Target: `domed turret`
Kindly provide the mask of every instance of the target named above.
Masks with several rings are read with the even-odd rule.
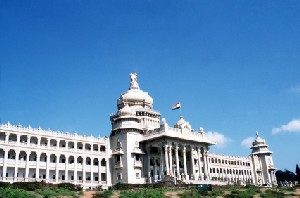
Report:
[[[119,110],[119,114],[122,116],[126,116],[133,115],[134,114],[132,108],[128,106],[127,102],[123,108]]]
[[[131,83],[130,84],[129,90],[124,93],[120,95],[119,99],[117,101],[117,106],[119,110],[123,108],[125,105],[125,103],[129,105],[131,107],[136,106],[137,108],[142,107],[140,108],[151,109],[153,108],[153,100],[152,98],[148,93],[141,90],[140,90],[139,86],[137,82],[137,75],[136,73],[134,74],[130,74]]]
[[[260,145],[264,145],[265,143],[265,141],[260,137],[259,136],[257,131],[256,134],[256,138],[252,144],[253,146]]]
[[[190,126],[189,122],[185,121],[181,115],[179,119],[177,122],[174,126],[174,128],[184,129],[185,128],[191,130],[191,124]]]

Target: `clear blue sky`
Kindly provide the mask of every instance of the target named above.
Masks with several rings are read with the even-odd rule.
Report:
[[[241,156],[247,156],[251,151],[240,143],[248,137],[254,137],[257,130],[272,149],[276,168],[295,171],[296,163],[300,164],[300,13],[300,0],[234,1],[190,1],[145,1],[141,0],[85,1],[22,1],[0,0],[0,49],[1,82],[0,109],[1,123],[8,122],[46,129],[75,132],[88,135],[101,136],[109,135],[110,131],[109,115],[116,111],[116,100],[129,86],[129,73],[137,71],[139,86],[153,97],[155,109],[160,111],[169,124],[173,125],[179,117],[179,111],[171,111],[171,106],[179,100],[182,104],[182,114],[194,129],[204,128],[208,135],[218,138],[219,145],[212,148],[211,152]]]

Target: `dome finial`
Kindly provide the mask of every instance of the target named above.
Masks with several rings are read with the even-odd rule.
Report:
[[[260,137],[259,136],[258,131],[256,131],[256,138]]]
[[[129,90],[130,89],[139,89],[139,86],[137,82],[137,74],[135,73],[131,73],[129,74],[131,81]]]

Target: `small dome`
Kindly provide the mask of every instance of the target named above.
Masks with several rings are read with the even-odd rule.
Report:
[[[181,129],[186,128],[190,130],[191,130],[191,124],[190,126],[189,122],[185,121],[181,115],[179,119],[174,126],[174,128],[178,128]]]
[[[132,115],[133,111],[132,113],[132,108],[129,107],[127,103],[123,108],[119,110],[119,113],[122,115]]]
[[[137,81],[137,74],[131,74],[131,81],[130,85],[129,90],[122,94],[120,96],[117,102],[118,109],[122,109],[123,108],[125,103],[129,105],[130,106],[138,106],[147,107],[150,109],[152,109],[153,105],[153,100],[152,98],[148,93],[141,90],[139,88]]]
[[[260,144],[265,144],[265,141],[260,137],[259,136],[257,131],[256,133],[256,138],[252,144],[254,146]]]

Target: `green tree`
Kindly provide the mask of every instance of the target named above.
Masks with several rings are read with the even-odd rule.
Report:
[[[296,172],[295,170],[296,176],[296,180],[300,182],[300,169],[297,163],[296,166]]]
[[[285,170],[285,171],[280,170],[276,171],[275,176],[276,174],[276,178],[278,182],[280,181],[284,182],[282,181],[294,181],[296,180],[296,176],[294,172],[293,174],[293,172],[286,169]]]

